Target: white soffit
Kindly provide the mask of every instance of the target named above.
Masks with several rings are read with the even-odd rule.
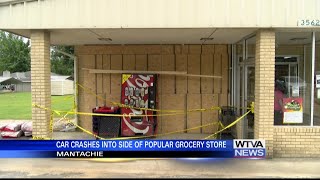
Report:
[[[58,29],[50,30],[51,40],[51,44],[64,45],[72,45],[95,44],[231,44],[236,42],[240,40],[244,37],[256,31],[256,29],[226,29],[204,28],[192,28],[187,29]],[[11,30],[11,32],[22,35],[26,37],[30,37],[30,30]],[[111,38],[113,41],[102,41],[97,38]],[[199,39],[203,38],[207,38],[209,37],[214,39],[205,41]]]

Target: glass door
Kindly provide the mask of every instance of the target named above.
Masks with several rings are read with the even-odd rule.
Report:
[[[254,102],[255,98],[254,99],[255,85],[255,69],[254,65],[246,65],[245,70],[246,68],[245,78],[246,82],[245,83],[246,86],[245,91],[245,103],[244,107],[250,107],[251,103]],[[246,132],[245,130],[244,138],[249,139],[253,139],[254,137],[254,115],[253,113],[249,113],[244,120],[245,124],[244,125]],[[246,113],[248,110],[249,109],[245,109],[244,113]]]
[[[247,63],[249,64],[240,64],[239,66],[239,70],[240,70],[238,75],[239,88],[240,92],[239,101],[237,108],[238,110],[238,114],[242,115],[246,113],[248,110],[248,108],[252,102],[254,102],[255,77],[255,69],[253,64],[251,63]],[[249,113],[244,119],[239,122],[239,128],[237,128],[237,138],[246,139],[253,139],[253,137],[254,117],[252,113]]]

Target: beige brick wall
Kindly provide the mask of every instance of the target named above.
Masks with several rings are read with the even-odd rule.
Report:
[[[122,70],[163,71],[186,71],[190,74],[215,75],[222,76],[222,79],[160,75],[158,77],[157,89],[158,93],[158,109],[165,109],[207,108],[213,106],[226,105],[228,101],[228,62],[229,58],[228,45],[126,45],[122,46],[116,45],[103,45],[99,46],[76,46],[75,50],[76,54],[79,58],[78,71],[79,83],[84,85],[101,97],[106,97],[106,102],[80,89],[79,90],[79,111],[84,112],[90,112],[93,107],[100,106],[104,104],[111,105],[110,101],[120,102],[121,74],[91,74],[81,68],[112,69]],[[218,120],[218,113],[213,111],[202,113],[198,112],[174,117],[158,117],[160,133],[183,129],[210,123]],[[79,116],[80,125],[91,131],[92,125],[90,116]],[[217,127],[212,126],[201,129],[190,131],[190,133],[212,133],[216,131]]]
[[[320,127],[305,127],[291,126],[286,127],[274,126],[274,149],[273,151],[274,157],[320,157]]]
[[[267,146],[267,156],[272,158],[273,150],[273,135],[274,113],[274,86],[275,58],[275,32],[272,30],[262,29],[257,32],[256,39],[256,48],[255,71],[255,97],[254,128],[254,139],[265,139]]]
[[[51,85],[50,76],[51,72],[50,53],[50,33],[43,31],[33,30],[31,34],[31,83],[32,99],[32,103],[44,107],[51,109]],[[36,107],[32,107],[33,134],[33,136],[42,137],[51,137],[51,133],[49,123],[50,125],[50,112]]]

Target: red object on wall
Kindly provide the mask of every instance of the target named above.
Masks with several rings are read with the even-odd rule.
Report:
[[[127,74],[122,74],[121,102],[123,105],[130,106],[130,108],[126,108],[122,107],[120,111],[122,115],[139,115],[139,117],[135,117],[123,116],[121,119],[121,136],[131,136],[144,135],[148,136],[156,134],[157,129],[157,120],[156,116],[142,116],[145,115],[152,115],[157,113],[154,111],[137,109],[142,108],[156,109],[156,75]]]

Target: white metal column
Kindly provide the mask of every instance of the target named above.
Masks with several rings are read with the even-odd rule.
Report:
[[[313,116],[314,112],[313,113],[314,109],[314,79],[315,75],[314,77],[315,71],[314,73],[315,63],[315,32],[312,32],[312,61],[311,68],[312,74],[311,78],[312,76],[311,87],[311,124],[309,125],[313,126],[314,120]]]

